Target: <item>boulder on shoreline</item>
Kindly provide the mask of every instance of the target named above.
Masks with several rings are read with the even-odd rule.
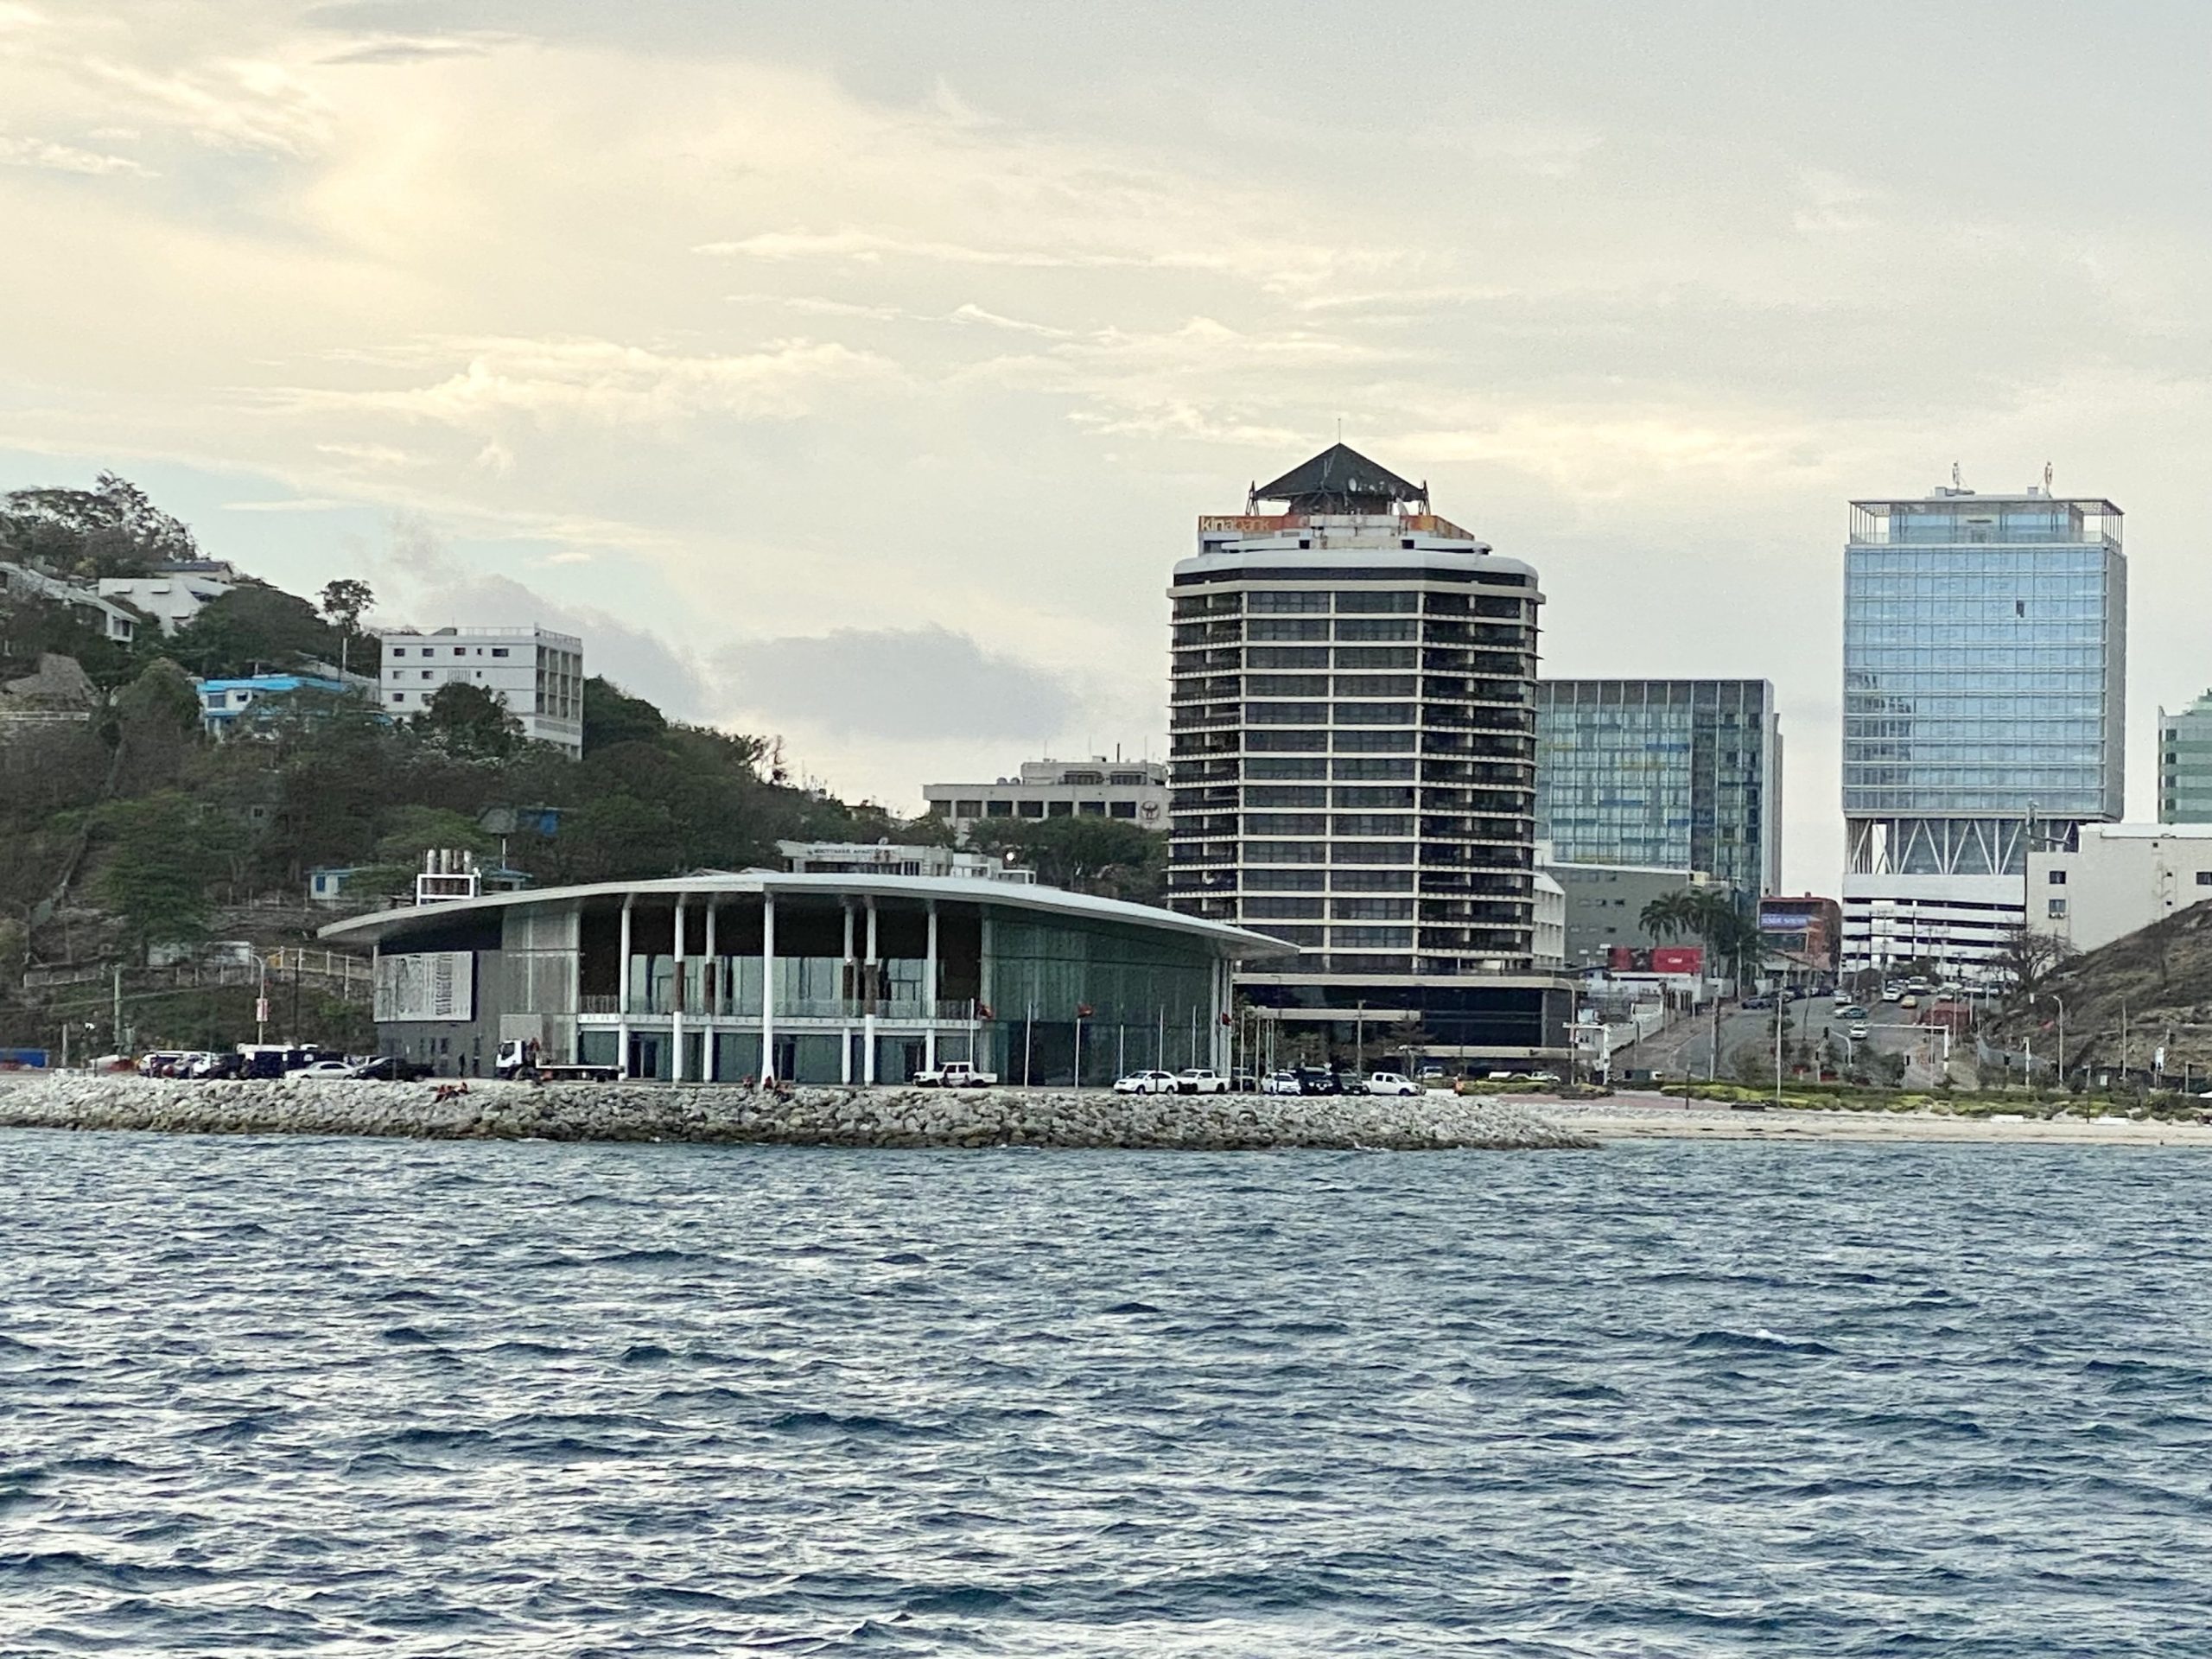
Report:
[[[0,1127],[224,1134],[297,1134],[456,1139],[538,1139],[586,1141],[676,1141],[887,1148],[1030,1147],[1224,1151],[1300,1147],[1383,1150],[1591,1148],[1597,1141],[1513,1104],[1435,1092],[1415,1096],[1123,1096],[1103,1090],[799,1087],[782,1096],[724,1084],[518,1084],[470,1079],[467,1092],[440,1103],[430,1083],[192,1081],[61,1073],[0,1082]]]

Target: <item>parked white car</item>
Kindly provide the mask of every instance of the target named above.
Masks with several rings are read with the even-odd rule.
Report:
[[[1296,1095],[1301,1092],[1299,1082],[1294,1073],[1287,1071],[1278,1071],[1263,1076],[1260,1082],[1260,1091],[1268,1094],[1281,1094]]]
[[[1377,1071],[1369,1075],[1365,1083],[1365,1091],[1371,1096],[1411,1096],[1422,1092],[1421,1087],[1402,1073],[1389,1071]]]
[[[1176,1082],[1179,1090],[1185,1093],[1203,1094],[1228,1092],[1229,1080],[1208,1068],[1189,1068],[1177,1074]]]
[[[296,1069],[285,1074],[285,1081],[321,1081],[340,1078],[353,1078],[356,1074],[357,1068],[353,1064],[340,1059],[322,1059]]]
[[[1112,1085],[1115,1092],[1127,1094],[1166,1094],[1178,1092],[1178,1079],[1173,1073],[1158,1070],[1142,1070],[1121,1077]]]

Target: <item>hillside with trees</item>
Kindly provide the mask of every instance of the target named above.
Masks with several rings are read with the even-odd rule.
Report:
[[[172,637],[149,622],[128,646],[102,639],[63,607],[16,593],[0,596],[0,683],[67,656],[84,667],[96,697],[84,718],[0,721],[0,1046],[54,1046],[57,1027],[89,1010],[88,1042],[111,1040],[117,967],[143,1010],[125,1030],[182,1045],[218,1025],[239,1036],[238,989],[207,1000],[145,978],[149,958],[210,939],[246,939],[257,950],[306,944],[331,914],[306,903],[311,871],[348,868],[356,908],[405,891],[427,849],[467,849],[542,886],[778,865],[778,839],[942,841],[948,829],[790,786],[767,740],[679,721],[601,677],[586,682],[582,760],[524,740],[497,696],[459,682],[444,687],[416,721],[391,721],[368,698],[302,691],[283,701],[257,730],[219,741],[205,735],[193,679],[340,662],[373,674],[376,641],[361,626],[374,595],[350,579],[327,587],[320,606],[260,582],[213,601]],[[0,500],[0,557],[74,579],[144,571],[164,558],[198,556],[193,533],[121,480],[105,475],[94,492],[22,490]],[[1084,819],[1007,827],[991,844],[1052,880],[1133,899],[1159,896],[1160,847],[1135,827]],[[323,1009],[299,988],[304,1037],[366,1043],[359,1009]]]

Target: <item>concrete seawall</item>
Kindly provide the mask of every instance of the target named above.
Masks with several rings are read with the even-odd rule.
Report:
[[[1091,1091],[799,1088],[785,1098],[728,1086],[527,1085],[473,1081],[466,1096],[439,1103],[429,1085],[351,1082],[180,1082],[130,1077],[71,1075],[0,1080],[0,1126],[207,1134],[300,1134],[438,1138],[777,1144],[863,1147],[1033,1147],[1209,1150],[1306,1147],[1406,1150],[1589,1148],[1598,1142],[1512,1103],[1440,1094],[1413,1096],[1128,1096]]]

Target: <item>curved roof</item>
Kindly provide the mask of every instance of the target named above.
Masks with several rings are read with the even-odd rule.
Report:
[[[742,872],[705,871],[661,880],[606,882],[499,893],[378,912],[334,922],[319,930],[319,937],[355,944],[378,944],[389,935],[459,915],[589,899],[634,895],[706,897],[776,894],[842,894],[942,899],[1037,911],[1077,919],[1157,929],[1204,940],[1220,957],[1238,959],[1295,955],[1296,947],[1260,933],[1152,906],[1039,886],[972,878],[858,874],[798,874],[748,869]]]

